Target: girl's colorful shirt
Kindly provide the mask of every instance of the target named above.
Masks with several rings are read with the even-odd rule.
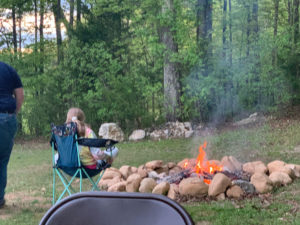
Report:
[[[79,145],[80,156],[81,162],[84,166],[91,169],[95,169],[97,165],[97,162],[91,151],[91,150],[95,151],[102,151],[98,148],[90,148],[86,146],[81,146]],[[85,133],[85,138],[97,138],[97,137],[93,131],[93,130],[87,127]]]

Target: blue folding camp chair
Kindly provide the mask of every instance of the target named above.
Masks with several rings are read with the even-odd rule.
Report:
[[[56,126],[53,124],[51,124],[51,138],[50,142],[52,149],[53,182],[53,198],[52,202],[53,204],[61,200],[66,193],[69,195],[73,194],[77,192],[82,192],[82,180],[86,178],[89,180],[92,185],[92,191],[99,190],[98,184],[102,177],[106,169],[112,165],[106,164],[100,168],[94,169],[90,169],[86,168],[81,164],[79,154],[79,150],[78,145],[81,145],[91,147],[105,147],[107,152],[109,152],[117,142],[113,140],[108,139],[86,138],[78,138],[77,134],[77,130],[76,123],[70,122],[72,123],[67,123],[61,126]],[[64,186],[64,189],[56,201],[56,176],[57,174]],[[76,191],[72,186],[72,182],[77,178],[79,178],[79,191]],[[93,177],[99,174],[99,176],[95,182],[92,177]],[[55,156],[56,150],[58,153],[58,158],[56,161]],[[66,179],[69,175],[72,179]]]

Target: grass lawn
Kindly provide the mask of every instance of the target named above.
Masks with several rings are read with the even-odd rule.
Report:
[[[279,159],[289,163],[300,164],[300,120],[274,120],[257,127],[233,129],[223,129],[210,136],[187,139],[157,141],[159,142],[146,141],[135,143],[124,143],[118,144],[120,153],[113,166],[118,168],[124,165],[138,166],[152,160],[161,159],[167,162],[171,161],[178,162],[185,158],[196,157],[199,146],[205,139],[208,143],[207,152],[210,159],[219,159],[227,155],[233,155],[242,162],[261,160],[267,163],[275,159]],[[7,205],[0,212],[0,225],[33,225],[38,224],[45,212],[51,207],[52,187],[51,150],[47,142],[38,141],[17,141],[14,147],[8,170],[8,182],[6,192]],[[191,215],[196,225],[219,224],[293,224],[300,224],[300,178],[288,186],[276,189],[272,194],[243,200],[185,202],[181,203]]]

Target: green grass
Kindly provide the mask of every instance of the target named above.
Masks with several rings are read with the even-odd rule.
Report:
[[[198,148],[206,139],[208,143],[207,152],[209,159],[220,159],[224,156],[233,155],[242,162],[261,160],[267,163],[275,159],[279,159],[289,163],[300,164],[300,152],[294,151],[295,147],[300,145],[300,121],[273,121],[262,126],[249,128],[228,129],[211,136],[188,139],[167,140],[154,142],[150,141],[123,143],[118,144],[120,151],[118,158],[114,161],[114,167],[118,168],[124,165],[138,166],[152,160],[160,159],[166,162],[177,162],[187,158],[197,157]],[[22,142],[17,142],[14,147],[8,170],[8,183],[6,191],[7,206],[0,210],[0,225],[30,225],[38,224],[45,212],[51,207],[52,189],[51,150],[48,144],[40,141]],[[268,224],[300,224],[300,178],[288,186],[276,189],[271,195],[258,196],[252,199],[236,200],[188,202],[181,203],[191,215],[196,224]]]

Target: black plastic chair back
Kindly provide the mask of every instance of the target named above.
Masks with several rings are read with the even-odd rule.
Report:
[[[190,216],[181,205],[170,199],[162,195],[137,193],[117,192],[84,192],[67,197],[59,202],[50,209],[44,216],[39,225],[64,225],[68,224],[73,225],[192,225],[194,224]]]

